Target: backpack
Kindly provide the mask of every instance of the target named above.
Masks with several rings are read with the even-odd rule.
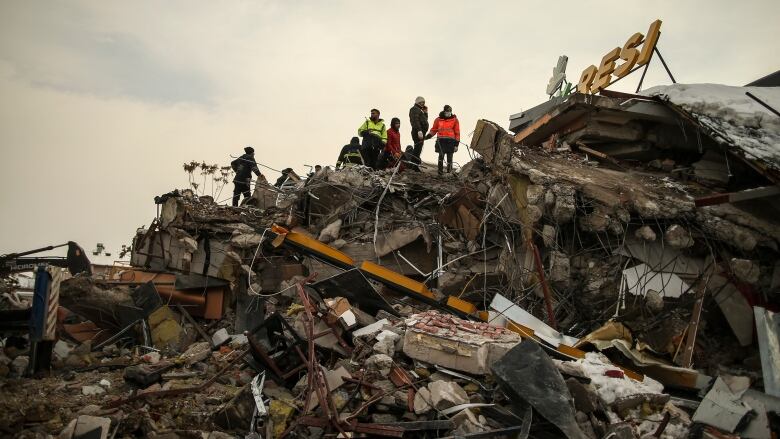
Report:
[[[236,174],[239,174],[242,170],[243,172],[244,164],[241,158],[237,158],[232,161],[230,165],[233,170]]]

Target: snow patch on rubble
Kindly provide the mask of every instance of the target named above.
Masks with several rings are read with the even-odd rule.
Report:
[[[738,148],[751,158],[768,162],[772,167],[780,169],[780,118],[744,93],[749,92],[775,109],[780,109],[780,87],[739,87],[714,84],[673,84],[675,85],[653,87],[641,93],[648,96],[656,96],[686,110],[702,125],[720,134],[725,142]]]
[[[591,379],[591,384],[595,389],[598,395],[606,404],[610,404],[619,398],[639,394],[646,394],[648,393],[659,394],[663,393],[663,385],[657,381],[645,376],[643,383],[626,377],[618,378],[612,377],[605,375],[606,371],[618,369],[602,354],[591,352],[586,354],[585,358],[580,359],[573,363],[584,375]]]

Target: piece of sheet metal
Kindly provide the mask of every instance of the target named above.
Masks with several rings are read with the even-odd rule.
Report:
[[[562,334],[509,300],[500,294],[496,294],[489,307],[501,314],[513,322],[524,326],[530,328],[534,331],[534,335],[555,347],[557,347],[562,344],[569,346],[574,346],[579,339]]]
[[[770,396],[780,397],[780,313],[774,313],[763,308],[759,307],[754,307],[754,312],[762,369],[765,392]]]
[[[255,402],[258,415],[262,417],[267,415],[267,410],[264,403],[262,399],[262,391],[264,386],[265,376],[265,372],[262,372],[254,377],[251,383],[251,388],[252,392]]]

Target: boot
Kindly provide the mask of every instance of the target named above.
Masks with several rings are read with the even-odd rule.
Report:
[[[443,175],[443,158],[440,154],[438,162],[438,175]]]
[[[452,173],[452,162],[448,162],[447,167],[447,173]]]

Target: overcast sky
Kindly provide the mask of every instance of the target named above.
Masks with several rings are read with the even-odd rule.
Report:
[[[636,32],[644,33],[655,18],[663,20],[659,47],[678,82],[741,85],[779,69],[780,1],[624,1],[620,2],[510,1],[501,2],[447,1],[339,2],[335,1],[221,2],[206,1],[108,2],[96,1],[2,1],[0,10],[0,254],[75,240],[89,250],[101,241],[114,253],[131,239],[137,227],[148,225],[155,215],[154,196],[188,185],[181,163],[195,159],[225,165],[248,144],[255,146],[257,161],[277,169],[289,166],[305,174],[305,164],[333,165],[341,146],[349,141],[372,107],[380,108],[383,118],[401,117],[401,145],[410,144],[408,110],[417,95],[425,96],[433,118],[445,103],[451,105],[461,124],[462,140],[468,143],[477,118],[484,118],[508,126],[508,116],[544,102],[546,85],[559,54],[569,55],[568,79],[576,83],[582,70]],[[660,64],[653,60],[644,87],[670,83]],[[614,89],[633,92],[639,79],[637,74],[622,80]],[[426,143],[422,159],[435,161],[432,144]],[[462,164],[469,159],[463,147],[454,160]],[[264,169],[270,180],[279,174]],[[221,198],[228,196],[233,186],[224,189]]]

